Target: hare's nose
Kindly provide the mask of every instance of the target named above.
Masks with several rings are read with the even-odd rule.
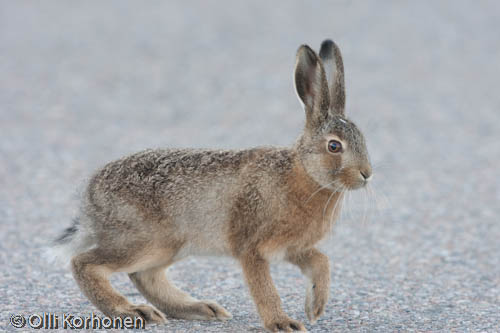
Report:
[[[360,170],[360,173],[364,180],[367,181],[371,180],[372,179],[372,175],[371,170]]]

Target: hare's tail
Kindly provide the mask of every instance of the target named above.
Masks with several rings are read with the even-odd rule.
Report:
[[[57,264],[61,264],[65,266],[69,265],[71,258],[78,254],[86,251],[95,246],[95,239],[92,234],[88,229],[86,225],[81,223],[80,218],[75,218],[72,225],[64,230],[62,234],[51,243],[45,250],[45,257],[52,263]]]

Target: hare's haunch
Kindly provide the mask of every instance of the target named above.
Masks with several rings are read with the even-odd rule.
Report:
[[[303,324],[288,317],[281,308],[281,302],[269,272],[269,261],[275,259],[285,260],[298,266],[309,279],[306,293],[305,312],[312,323],[323,313],[328,300],[330,277],[328,258],[315,248],[315,244],[327,234],[339,213],[344,192],[362,187],[371,179],[372,171],[363,135],[344,114],[345,104],[344,72],[340,50],[331,40],[325,40],[318,55],[305,44],[298,49],[295,70],[295,88],[306,114],[304,130],[292,148],[265,147],[236,151],[181,149],[160,149],[144,151],[110,163],[95,173],[87,186],[80,214],[73,225],[55,242],[54,252],[69,256],[74,277],[82,291],[99,310],[111,317],[140,317],[151,322],[166,322],[166,316],[188,319],[225,320],[231,318],[231,314],[215,302],[198,300],[178,289],[167,279],[165,268],[177,261],[192,255],[229,255],[240,261],[250,291],[264,325],[269,330],[305,330]],[[152,305],[134,305],[111,287],[107,277],[114,272],[127,272],[137,288]]]

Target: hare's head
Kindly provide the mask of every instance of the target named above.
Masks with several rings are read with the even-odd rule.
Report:
[[[345,92],[343,63],[339,49],[332,41],[327,40],[322,43],[319,56],[308,45],[302,45],[298,50],[294,76],[296,92],[305,109],[306,115],[306,123],[303,135],[299,138],[296,148],[306,172],[320,185],[334,190],[347,189],[357,189],[367,184],[373,174],[363,135],[356,125],[345,117]]]

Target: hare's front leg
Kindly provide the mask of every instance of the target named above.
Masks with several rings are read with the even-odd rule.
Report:
[[[314,323],[323,313],[329,297],[330,279],[330,273],[328,257],[315,248],[314,248],[303,251],[293,252],[289,252],[286,259],[300,268],[303,274],[309,278],[309,282],[306,291],[305,311],[310,321]]]
[[[272,280],[270,273],[269,264],[267,260],[256,254],[248,254],[240,258],[245,277],[251,294],[257,307],[257,309],[266,329],[274,332],[282,330],[285,331],[305,331],[304,325],[298,321],[292,320],[285,314],[281,308],[281,301]]]

